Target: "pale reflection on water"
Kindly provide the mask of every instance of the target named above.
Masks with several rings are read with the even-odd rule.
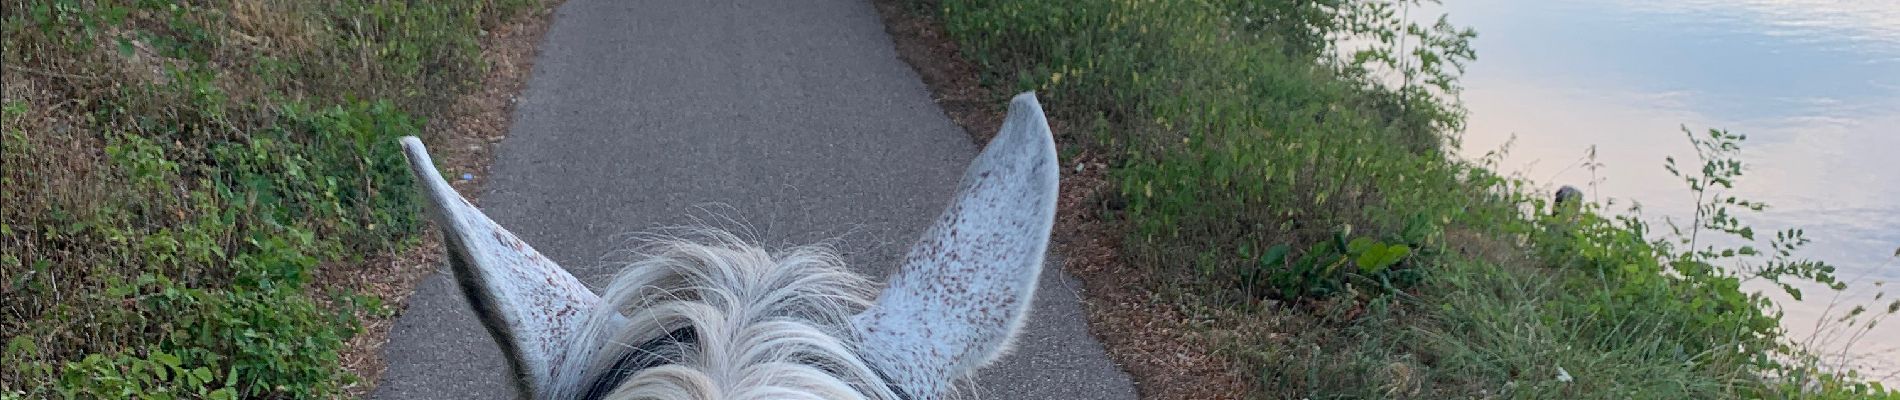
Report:
[[[1693,160],[1693,151],[1678,129],[1681,124],[1698,131],[1719,127],[1748,135],[1743,158],[1753,166],[1739,184],[1739,195],[1774,205],[1766,214],[1743,218],[1761,232],[1800,226],[1814,242],[1803,255],[1833,263],[1858,289],[1841,298],[1811,287],[1804,302],[1784,299],[1785,325],[1795,337],[1817,336],[1813,344],[1823,352],[1850,354],[1856,365],[1893,383],[1900,367],[1900,319],[1889,321],[1857,340],[1816,330],[1832,303],[1884,305],[1872,303],[1873,283],[1900,281],[1900,261],[1893,256],[1900,243],[1900,101],[1900,1],[1756,0],[1447,0],[1442,7],[1418,11],[1429,16],[1448,11],[1454,23],[1477,28],[1479,59],[1466,73],[1464,98],[1471,114],[1462,152],[1476,158],[1516,137],[1503,167],[1547,185],[1585,185],[1601,179],[1589,192],[1600,199],[1640,202],[1651,217],[1690,215],[1692,195],[1660,166],[1665,156]],[[1593,171],[1576,165],[1591,146],[1604,167]],[[1887,288],[1900,296],[1900,282]]]

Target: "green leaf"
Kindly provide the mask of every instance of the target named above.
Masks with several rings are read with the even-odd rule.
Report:
[[[135,48],[129,40],[121,38],[117,40],[117,48],[121,56],[130,57],[136,53]]]
[[[1346,252],[1357,255],[1366,253],[1366,252],[1376,246],[1381,245],[1377,242],[1369,238],[1362,237],[1360,238],[1354,239],[1349,243],[1345,245]]]
[[[1264,253],[1261,259],[1262,264],[1278,265],[1282,263],[1290,251],[1290,246],[1286,244],[1277,244],[1267,249]]]
[[[182,363],[179,357],[167,353],[156,351],[151,353],[149,358],[153,361],[165,366],[172,367],[179,367]]]
[[[1339,231],[1335,231],[1333,237],[1333,241],[1339,252],[1349,252],[1349,246],[1347,239],[1352,230],[1351,225],[1343,225]]]
[[[1384,268],[1384,265],[1380,265],[1382,258],[1381,252],[1369,251],[1360,255],[1355,261],[1362,274],[1373,274]]]
[[[164,366],[156,366],[150,369],[151,371],[158,381],[166,381],[170,380],[170,375],[171,369]],[[134,364],[134,366],[147,365],[149,364]],[[135,373],[139,368],[134,368]]]
[[[200,367],[191,371],[193,377],[196,378],[196,382],[199,384],[207,383],[211,382],[214,377],[211,371],[205,367]]]
[[[1362,273],[1369,274],[1374,274],[1392,266],[1400,261],[1410,253],[1409,247],[1401,245],[1387,245],[1371,244],[1356,260]]]
[[[1396,263],[1402,260],[1410,255],[1410,247],[1403,245],[1396,244],[1388,246],[1388,254],[1391,258],[1390,263]]]

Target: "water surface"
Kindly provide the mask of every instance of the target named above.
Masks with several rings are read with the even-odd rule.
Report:
[[[1888,291],[1900,296],[1900,184],[1900,48],[1900,1],[1756,0],[1446,0],[1443,6],[1418,11],[1431,15],[1449,13],[1454,23],[1477,28],[1479,60],[1466,72],[1464,100],[1471,113],[1461,152],[1477,158],[1515,138],[1501,167],[1547,185],[1577,185],[1598,200],[1616,199],[1617,211],[1636,201],[1654,218],[1691,216],[1694,198],[1684,185],[1661,168],[1665,156],[1694,161],[1694,152],[1678,128],[1721,128],[1748,135],[1742,158],[1752,166],[1737,186],[1737,195],[1771,203],[1769,212],[1742,218],[1760,233],[1799,226],[1813,242],[1802,255],[1836,264],[1855,289],[1843,296],[1810,287],[1803,302],[1778,296],[1787,314],[1783,323],[1795,337],[1810,338],[1819,351],[1848,355],[1851,363],[1893,383],[1900,363],[1900,319],[1888,321],[1857,340],[1816,326],[1844,304],[1871,304],[1875,282],[1894,282]],[[1600,169],[1583,168],[1579,162],[1593,146]]]

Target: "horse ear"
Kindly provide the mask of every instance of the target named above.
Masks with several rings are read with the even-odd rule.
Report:
[[[1034,296],[1055,215],[1059,175],[1053,139],[1040,106],[1032,92],[1015,96],[1001,131],[969,167],[961,181],[958,195],[910,252],[872,308],[852,318],[863,356],[913,398],[934,398],[946,392],[951,384],[1002,355],[1023,323]]]
[[[414,137],[403,137],[402,144],[411,168],[443,234],[456,280],[484,325],[504,350],[524,398],[545,398],[551,393],[566,390],[584,378],[585,354],[593,349],[572,343],[600,301],[599,297],[573,276],[493,221],[458,194],[440,175],[421,141]]]

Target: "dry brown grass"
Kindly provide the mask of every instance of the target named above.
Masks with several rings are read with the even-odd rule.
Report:
[[[67,260],[73,265],[93,265],[118,261],[88,249],[87,238],[32,235],[33,229],[22,222],[41,220],[49,209],[64,212],[98,209],[124,194],[123,178],[105,165],[102,141],[95,135],[87,134],[88,124],[76,109],[78,102],[60,97],[57,81],[69,78],[11,69],[1,73],[6,101],[27,106],[21,113],[7,116],[0,125],[21,132],[34,132],[6,139],[7,150],[0,151],[0,182],[4,182],[4,205],[0,205],[0,217],[11,234],[0,235],[0,245],[11,259],[24,260],[50,259]],[[0,333],[24,332],[26,323],[37,320],[61,305],[71,304],[89,288],[97,287],[106,274],[97,268],[12,269],[0,281],[11,283],[25,274],[45,274],[44,279],[58,283],[49,297],[26,296],[8,287],[0,287]],[[65,340],[48,341],[55,344],[89,340],[110,340],[121,336],[101,336],[82,327],[90,321],[82,314],[67,323],[81,326],[57,329]],[[57,345],[42,350],[54,354],[73,354],[81,349]],[[8,379],[5,373],[0,373],[0,379]]]

